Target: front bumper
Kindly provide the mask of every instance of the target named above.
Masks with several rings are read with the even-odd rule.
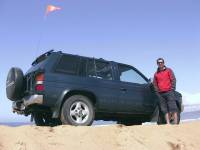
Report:
[[[43,103],[43,95],[39,95],[35,94],[36,95],[25,96],[27,97],[22,98],[22,100],[13,102],[12,106],[14,114],[15,112],[19,114],[24,114],[25,111],[28,106],[35,104],[42,105]]]

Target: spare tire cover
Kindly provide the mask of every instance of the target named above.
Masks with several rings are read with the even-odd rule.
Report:
[[[24,77],[23,71],[19,68],[14,68],[14,67],[10,69],[7,76],[6,85],[6,90],[7,98],[13,101],[14,101],[18,100],[22,98],[23,91]]]

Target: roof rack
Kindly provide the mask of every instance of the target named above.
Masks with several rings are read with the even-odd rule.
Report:
[[[33,66],[36,65],[41,58],[46,57],[53,53],[54,52],[53,48],[52,50],[50,50],[46,52],[38,57],[37,57],[35,61],[34,60],[32,64]]]

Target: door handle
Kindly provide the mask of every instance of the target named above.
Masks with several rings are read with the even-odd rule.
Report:
[[[124,88],[120,88],[120,90],[125,92],[126,91],[128,90]]]

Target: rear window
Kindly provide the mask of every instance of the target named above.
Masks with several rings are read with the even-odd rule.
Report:
[[[59,72],[60,72],[72,75],[77,75],[79,62],[80,61],[79,57],[67,55],[63,55],[60,60],[57,66],[56,67],[56,71]]]

